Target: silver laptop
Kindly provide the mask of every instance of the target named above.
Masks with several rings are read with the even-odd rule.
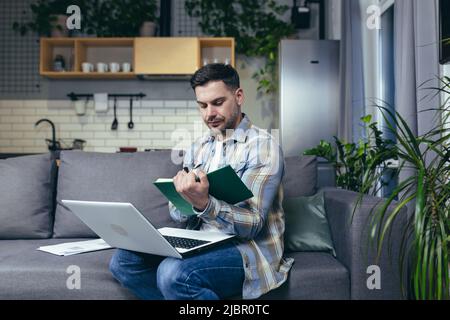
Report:
[[[230,235],[218,232],[199,231],[165,227],[157,229],[130,203],[68,200],[62,200],[62,203],[66,206],[90,228],[99,236],[110,245],[114,247],[156,255],[180,258],[222,243],[234,237],[234,235]]]

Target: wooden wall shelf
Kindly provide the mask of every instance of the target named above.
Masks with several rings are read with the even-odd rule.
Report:
[[[62,79],[134,79],[141,75],[156,76],[182,76],[190,75],[206,63],[221,62],[235,66],[235,49],[234,38],[163,37],[138,37],[136,38],[41,38],[40,55],[40,74],[49,78]],[[95,66],[98,62],[110,63],[115,62],[121,64],[125,62],[131,63],[132,68],[131,72],[95,72],[82,72],[82,62],[90,62]],[[54,71],[53,62],[57,55],[63,55],[65,62],[65,71]]]

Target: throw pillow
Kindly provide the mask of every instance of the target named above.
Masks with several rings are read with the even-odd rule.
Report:
[[[52,232],[53,217],[52,192],[52,162],[50,154],[38,155],[24,156],[0,160],[0,239],[30,239],[47,238],[51,236]]]
[[[321,192],[309,197],[284,198],[283,205],[285,216],[285,225],[286,225],[284,238],[286,251],[296,252],[299,251],[323,251],[332,253],[335,257],[335,252],[326,215],[323,192]]]
[[[284,191],[284,197],[287,198],[305,196],[311,196],[316,193],[317,177],[317,158],[314,156],[293,156],[285,158],[285,170],[282,182]]]

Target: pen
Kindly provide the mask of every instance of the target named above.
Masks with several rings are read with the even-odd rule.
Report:
[[[198,176],[194,173],[195,177],[195,181],[198,182],[200,182],[200,180]],[[188,167],[185,167],[183,168],[186,173],[189,173],[189,171]]]

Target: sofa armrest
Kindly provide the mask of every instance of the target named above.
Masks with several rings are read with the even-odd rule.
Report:
[[[376,247],[369,243],[369,218],[374,211],[373,209],[377,204],[382,203],[383,199],[371,196],[364,196],[356,211],[354,210],[358,197],[358,193],[334,188],[324,188],[325,204],[333,240],[338,260],[348,269],[350,276],[350,299],[403,299],[400,277],[400,264],[399,251],[401,244],[401,236],[407,223],[407,210],[403,208],[393,226],[393,231],[389,240],[385,238],[380,259],[376,262]],[[380,282],[380,288],[369,289],[368,282],[373,283],[374,270],[367,268],[374,265],[379,267]],[[406,267],[403,281],[405,285],[406,273]],[[392,251],[388,252],[388,244]]]

